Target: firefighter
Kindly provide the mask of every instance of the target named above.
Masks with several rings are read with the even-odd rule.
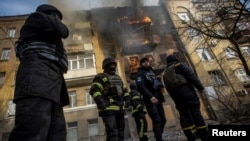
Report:
[[[113,58],[109,57],[103,60],[102,65],[103,73],[101,73],[97,74],[93,80],[93,82],[90,90],[90,94],[93,98],[97,105],[97,107],[99,111],[99,116],[103,118],[102,119],[105,125],[107,137],[106,138],[107,141],[124,141],[124,137],[125,121],[124,117],[125,111],[124,109],[129,107],[131,104],[131,100],[127,88],[124,84],[120,76],[116,74],[116,68],[117,64],[115,60]]]
[[[145,114],[147,113],[145,108],[144,103],[142,99],[142,96],[137,89],[137,87],[135,83],[131,83],[130,86],[130,94],[132,101],[132,118],[133,116],[136,124],[137,131],[139,138],[140,141],[148,141],[147,132],[147,122]]]
[[[37,7],[36,12],[30,14],[21,29],[19,38],[15,45],[16,49],[16,54],[20,61],[16,77],[14,97],[14,103],[16,104],[15,125],[11,133],[8,141],[66,141],[66,128],[65,119],[63,111],[63,107],[69,104],[68,94],[63,74],[67,72],[68,65],[66,53],[63,44],[62,39],[68,37],[68,28],[61,21],[63,17],[61,12],[54,6],[46,4],[43,4]]]
[[[154,136],[156,140],[157,141],[163,141],[162,138],[162,133],[163,133],[166,122],[165,112],[163,107],[164,97],[162,93],[163,86],[160,80],[158,79],[153,71],[152,67],[150,66],[148,58],[145,57],[140,60],[140,67],[138,70],[136,78],[136,83],[138,90],[143,96],[143,100],[147,110],[148,114],[152,121],[153,127]]]
[[[206,141],[208,140],[207,135],[207,129],[204,118],[203,117],[200,110],[200,101],[198,96],[195,90],[195,88],[197,89],[200,94],[204,93],[204,88],[202,84],[197,76],[187,65],[179,61],[176,55],[172,54],[174,55],[169,55],[166,60],[167,64],[167,68],[168,68],[173,65],[175,65],[176,66],[175,71],[178,75],[182,75],[186,80],[185,81],[181,81],[180,80],[181,84],[173,84],[169,82],[168,83],[164,82],[166,87],[166,89],[175,103],[177,109],[180,115],[180,122],[182,129],[188,140],[189,141],[195,141],[196,137],[200,137],[202,141]]]

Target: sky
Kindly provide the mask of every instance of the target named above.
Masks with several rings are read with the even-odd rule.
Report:
[[[41,4],[48,3],[47,0],[0,0],[0,16],[5,16],[22,15],[29,14],[35,11],[37,6]]]
[[[29,14],[35,11],[37,6],[41,4],[47,3],[48,4],[49,3],[57,7],[60,11],[67,10],[81,10],[83,9],[88,10],[92,8],[110,6],[118,7],[122,5],[126,5],[127,4],[129,0],[81,0],[0,0],[0,16],[12,16]],[[158,5],[158,0],[143,0],[145,6],[149,5],[153,6],[154,5]]]

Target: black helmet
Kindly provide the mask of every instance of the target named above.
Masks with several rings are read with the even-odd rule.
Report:
[[[43,4],[39,6],[38,6],[36,10],[36,12],[41,12],[49,15],[53,12],[57,14],[61,21],[63,17],[61,12],[55,7],[51,5],[47,4]]]
[[[113,58],[109,57],[107,58],[105,58],[102,63],[102,69],[104,69],[107,65],[112,63],[117,64],[115,60]]]
[[[169,55],[168,57],[167,55],[166,62],[169,63],[174,62],[178,62],[178,59],[176,55]]]
[[[149,61],[147,57],[145,57],[140,60],[140,65],[146,61]]]

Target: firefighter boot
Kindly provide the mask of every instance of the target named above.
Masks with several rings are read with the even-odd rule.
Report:
[[[142,138],[141,136],[139,141],[148,141],[148,137],[145,135],[144,134]]]
[[[197,135],[199,136],[202,141],[208,141],[208,132],[206,128],[198,128],[197,131]]]
[[[192,130],[185,130],[183,131],[188,141],[195,141],[196,139],[197,138],[198,138],[195,133],[196,132],[192,132]]]

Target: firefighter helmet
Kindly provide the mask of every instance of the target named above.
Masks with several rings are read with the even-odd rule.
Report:
[[[105,58],[102,63],[102,69],[104,69],[107,65],[112,63],[117,64],[115,60],[113,58],[109,57],[107,58]]]
[[[146,61],[149,61],[147,57],[145,57],[140,60],[140,65]]]

